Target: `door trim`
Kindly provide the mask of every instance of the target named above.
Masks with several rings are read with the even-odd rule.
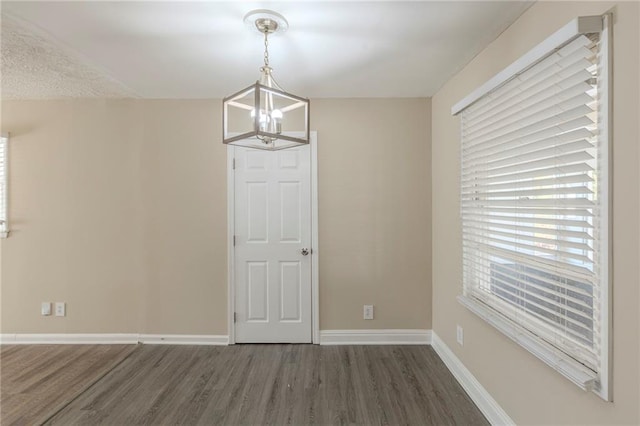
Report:
[[[320,344],[319,327],[319,272],[318,268],[319,262],[318,225],[318,179],[317,156],[317,131],[310,131],[310,160],[311,212],[311,300],[312,344]],[[235,155],[235,147],[227,144],[227,256],[228,280],[227,290],[228,294],[227,315],[227,321],[229,344],[235,344],[235,334],[234,317],[235,305],[235,254],[233,242],[235,225],[235,184],[233,162]]]

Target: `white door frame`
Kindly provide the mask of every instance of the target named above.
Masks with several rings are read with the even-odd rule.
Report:
[[[310,141],[311,205],[311,278],[312,340],[313,344],[319,344],[319,282],[318,261],[319,257],[318,238],[318,180],[317,157],[317,131],[310,131]],[[228,246],[228,313],[227,317],[228,325],[228,336],[229,344],[235,344],[235,328],[234,323],[235,301],[235,254],[233,241],[235,225],[235,184],[233,162],[235,155],[235,147],[227,145],[227,214],[228,234],[227,238]]]

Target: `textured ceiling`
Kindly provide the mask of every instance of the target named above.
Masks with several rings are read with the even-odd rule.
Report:
[[[285,15],[290,25],[288,32],[270,37],[271,64],[278,82],[287,90],[308,97],[417,97],[430,96],[514,21],[533,2],[527,1],[374,1],[369,2],[317,1],[286,1],[257,3],[244,1],[204,1],[192,2],[146,1],[10,2],[2,1],[2,98],[121,97],[161,98],[220,98],[255,82],[262,59],[262,42],[260,34],[245,27],[242,17],[250,10],[268,7]]]
[[[3,99],[75,98],[116,98],[135,97],[134,92],[84,60],[76,53],[57,44],[49,38],[38,34],[36,30],[14,19],[3,15],[2,20],[1,45],[1,87]]]

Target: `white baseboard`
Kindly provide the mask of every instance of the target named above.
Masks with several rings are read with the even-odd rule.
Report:
[[[320,344],[323,345],[427,345],[431,343],[431,330],[421,329],[384,329],[380,330],[320,330]]]
[[[42,334],[0,334],[0,344],[135,344],[140,343],[144,344],[205,345],[229,345],[229,339],[228,335],[198,335],[162,334],[114,334],[98,333],[94,334],[80,333],[61,334],[55,333],[46,333]],[[320,344],[327,345],[426,345],[431,344],[431,330],[413,329],[392,329],[388,330],[320,330]]]
[[[143,344],[156,344],[179,345],[229,345],[229,338],[225,335],[171,335],[149,334],[141,334],[139,337],[139,342]]]
[[[47,333],[45,334],[0,334],[0,343],[5,344],[138,344],[138,334],[82,334],[78,333],[70,334],[63,334]]]
[[[432,346],[436,352],[460,384],[487,419],[493,425],[515,425],[515,423],[473,375],[456,356],[446,344],[440,338],[435,332],[432,335]]]
[[[189,345],[229,345],[228,336],[224,335],[171,335],[149,334],[83,334],[79,333],[65,334],[59,334],[49,333],[47,334],[0,334],[0,344],[136,344],[140,343],[145,344],[172,344],[176,345],[180,344]]]

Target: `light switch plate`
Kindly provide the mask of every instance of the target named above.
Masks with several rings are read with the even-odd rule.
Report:
[[[51,302],[42,302],[41,305],[41,315],[44,316],[50,316],[51,314]]]
[[[463,328],[459,325],[457,325],[457,334],[456,339],[457,337],[457,343],[461,345],[462,347],[464,339],[464,335]]]

